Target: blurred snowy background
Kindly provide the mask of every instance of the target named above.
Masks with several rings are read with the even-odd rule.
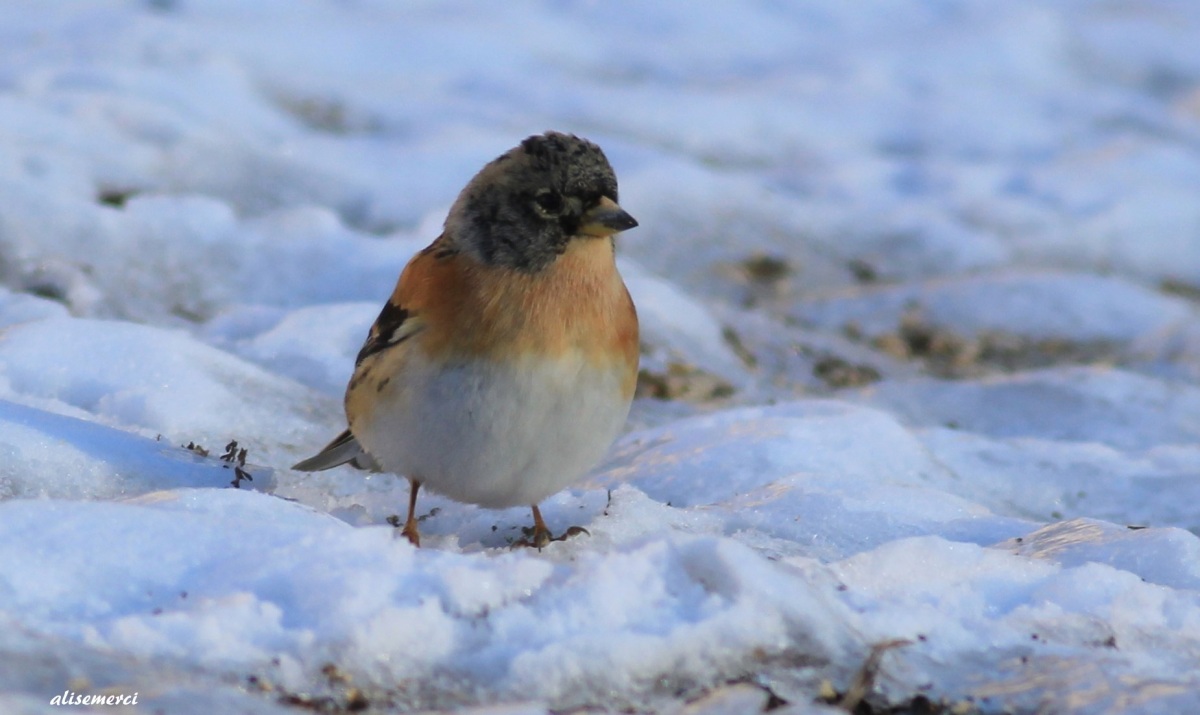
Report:
[[[695,712],[831,712],[879,644],[909,641],[877,655],[867,709],[899,703],[949,712],[1164,713],[1200,711],[1200,3],[1188,0],[781,2],[394,2],[390,0],[9,0],[0,4],[0,712],[53,713],[56,693],[140,693],[132,712],[275,712],[478,708],[483,713],[545,713],[592,707]],[[508,550],[527,510],[490,512],[432,497],[423,500],[425,548],[415,552],[384,521],[404,506],[403,480],[344,469],[309,476],[286,469],[342,429],[340,396],[362,338],[406,259],[436,236],[448,206],[475,170],[528,135],[551,128],[578,133],[603,145],[621,180],[621,202],[642,224],[619,239],[623,270],[643,318],[644,375],[628,433],[587,481],[543,504],[550,525],[583,524],[592,534],[537,552]],[[252,480],[230,489],[240,448]]]

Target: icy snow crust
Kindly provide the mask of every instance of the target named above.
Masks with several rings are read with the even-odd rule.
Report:
[[[881,657],[871,701],[971,703],[984,712],[1200,713],[1200,51],[1200,5],[1184,0],[1025,3],[911,2],[576,3],[212,2],[13,2],[0,8],[0,712],[62,712],[49,701],[60,693],[139,693],[138,712],[295,712],[293,705],[536,713],[586,707],[670,710],[703,695],[691,712],[747,712],[765,707],[768,689],[799,713],[817,712],[822,683],[844,691],[876,644],[907,640]],[[345,468],[307,476],[287,469],[342,429],[340,395],[365,332],[406,258],[436,236],[455,193],[480,166],[527,135],[550,128],[581,133],[604,146],[621,179],[621,202],[642,224],[620,239],[621,264],[644,320],[644,364],[651,374],[705,380],[710,389],[636,402],[627,433],[585,481],[542,505],[554,529],[580,524],[591,533],[537,552],[510,549],[528,510],[487,511],[430,495],[422,501],[424,549],[414,551],[385,521],[404,506],[404,480]],[[950,374],[912,340],[909,353],[894,346],[913,322],[959,341]],[[223,450],[231,439],[249,450],[239,490]],[[867,377],[831,384],[819,375],[834,357]],[[1004,361],[961,345],[1015,348]]]

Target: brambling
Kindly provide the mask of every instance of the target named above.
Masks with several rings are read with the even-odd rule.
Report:
[[[634,305],[615,264],[613,235],[638,223],[619,206],[616,176],[599,146],[573,135],[549,132],[531,137],[485,166],[466,186],[451,207],[441,236],[409,261],[360,350],[344,401],[349,428],[316,455],[293,468],[312,472],[351,462],[405,475],[411,483],[408,511],[402,534],[419,546],[416,500],[422,485],[455,500],[491,508],[531,505],[534,525],[526,544],[540,548],[554,539],[542,518],[537,503],[577,480],[600,459],[624,426],[637,378],[639,327]],[[584,530],[574,526],[559,539]]]

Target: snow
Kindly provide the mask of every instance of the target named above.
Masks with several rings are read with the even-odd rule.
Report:
[[[1175,330],[1178,326],[1195,319],[1194,309],[1186,302],[1120,278],[1090,274],[1056,274],[1024,271],[1017,273],[993,273],[985,277],[961,276],[868,290],[846,291],[850,294],[812,301],[798,310],[797,319],[832,330],[851,323],[868,335],[877,336],[897,329],[908,312],[915,311],[928,323],[970,336],[991,332],[1033,339],[1060,339],[1078,342],[1106,341],[1130,344]],[[979,305],[988,305],[988,311],[979,311]]]
[[[1200,160],[1200,8],[1184,0],[1012,3],[610,3],[215,2],[105,0],[80,4],[13,2],[0,7],[0,668],[0,712],[56,713],[55,694],[139,693],[137,711],[286,713],[302,708],[537,713],[587,708],[708,714],[763,711],[829,714],[882,644],[867,700],[878,707],[930,700],[959,712],[1151,713],[1200,711]],[[526,136],[554,127],[601,143],[621,179],[621,203],[641,224],[618,239],[619,262],[642,318],[644,371],[667,387],[636,402],[625,434],[586,479],[541,504],[555,531],[577,524],[589,532],[539,551],[509,548],[529,522],[528,508],[491,511],[423,494],[420,551],[386,523],[408,497],[402,478],[344,468],[308,475],[289,470],[344,428],[340,397],[362,340],[405,261],[437,235],[449,204],[476,169]],[[821,377],[830,360],[855,379]]]

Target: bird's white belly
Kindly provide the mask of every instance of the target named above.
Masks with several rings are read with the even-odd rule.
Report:
[[[601,371],[581,358],[547,361],[529,358],[503,363],[476,361],[455,367],[432,366],[416,355],[406,367],[405,379],[387,384],[373,414],[353,427],[354,435],[385,469],[422,481],[425,486],[452,499],[494,508],[534,504],[574,482],[598,462],[621,430],[630,406],[622,394],[622,371],[616,367]]]

